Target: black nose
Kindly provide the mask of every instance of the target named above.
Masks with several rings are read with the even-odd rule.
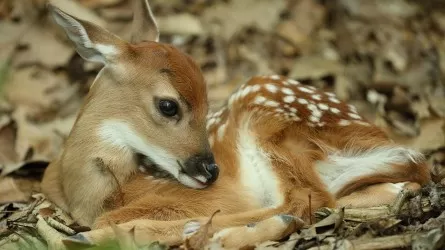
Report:
[[[205,168],[210,175],[211,176],[208,180],[209,183],[213,183],[218,177],[219,173],[219,169],[217,164],[216,163],[207,164]]]
[[[219,168],[215,161],[212,153],[206,153],[202,154],[199,154],[189,158],[184,165],[184,172],[188,175],[194,178],[199,177],[204,177],[206,180],[205,184],[209,185],[216,181],[218,177],[219,173]]]

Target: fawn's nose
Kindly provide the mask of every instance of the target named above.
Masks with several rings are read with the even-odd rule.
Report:
[[[202,183],[202,184],[209,185],[216,181],[218,177],[219,173],[219,167],[215,162],[214,157],[212,153],[206,153],[202,154],[199,154],[191,157],[186,161],[184,165],[184,169],[183,169],[186,174]]]

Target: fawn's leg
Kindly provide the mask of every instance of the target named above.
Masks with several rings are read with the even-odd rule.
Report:
[[[374,126],[350,125],[355,126],[345,132],[340,129],[336,130],[332,130],[325,134],[327,138],[332,134],[341,135],[336,140],[329,143],[334,147],[339,149],[337,153],[329,155],[327,161],[322,163],[317,166],[319,172],[328,188],[337,198],[340,205],[345,205],[355,207],[367,207],[392,203],[400,191],[404,189],[416,189],[430,181],[429,169],[422,154],[401,145],[398,145],[389,140],[385,134],[378,128]]]
[[[47,198],[58,206],[58,207],[67,212],[69,211],[68,206],[65,201],[65,199],[61,185],[61,181],[59,165],[57,160],[50,163],[46,169],[42,180],[40,185],[42,193],[46,195]]]
[[[421,186],[417,183],[413,182],[408,182],[404,183],[383,183],[371,185],[357,190],[348,195],[342,197],[337,200],[337,207],[358,208],[384,205],[393,204],[400,192],[404,190],[413,191],[420,189]]]
[[[186,224],[191,221],[195,221],[203,226],[209,219],[209,217],[198,217],[194,218],[172,221],[159,221],[143,219],[133,220],[127,223],[119,224],[120,228],[127,231],[134,229],[135,240],[137,244],[146,244],[153,241],[159,241],[166,244],[173,245],[177,245],[181,243],[183,239],[183,235]],[[283,210],[288,210],[283,208],[276,209],[262,209],[236,214],[215,216],[212,221],[212,232],[216,232],[220,230],[232,227],[244,227],[249,224],[256,223],[269,218],[275,217],[275,220],[269,220],[268,224],[272,226],[277,230],[286,231],[291,223],[295,223],[295,227],[303,227],[303,222],[297,218],[286,215],[278,215]],[[116,238],[111,226],[86,232],[82,233],[76,237],[85,238],[89,243],[98,244]],[[217,235],[221,240],[225,240],[225,236]],[[229,231],[225,233],[227,237],[233,233]],[[239,228],[234,228],[235,232],[239,232]]]

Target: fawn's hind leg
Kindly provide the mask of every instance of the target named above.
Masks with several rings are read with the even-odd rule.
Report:
[[[429,168],[423,155],[419,152],[397,144],[388,139],[384,133],[374,126],[368,126],[354,125],[357,126],[347,132],[333,129],[330,133],[335,133],[339,135],[341,139],[337,140],[332,139],[330,143],[336,150],[329,154],[326,161],[317,164],[317,170],[324,182],[328,190],[335,195],[337,202],[341,205],[348,205],[362,207],[367,207],[391,203],[395,198],[401,189],[415,189],[430,182],[431,178]],[[325,135],[329,139],[329,133]],[[406,187],[403,183],[409,183]]]
[[[337,207],[355,208],[359,208],[377,206],[393,204],[400,192],[404,190],[411,191],[415,191],[421,188],[421,185],[415,182],[404,182],[402,183],[381,183],[368,186],[357,190],[348,195],[344,196],[337,200]]]

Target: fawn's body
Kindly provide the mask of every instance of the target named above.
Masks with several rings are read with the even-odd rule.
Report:
[[[63,154],[48,167],[42,185],[45,194],[57,204],[68,211],[82,224],[99,229],[84,234],[89,240],[95,241],[112,236],[108,222],[122,223],[123,227],[130,228],[136,225],[141,232],[136,236],[141,242],[153,239],[174,243],[180,242],[184,226],[190,218],[204,219],[220,208],[222,213],[214,218],[214,230],[260,221],[278,214],[288,214],[308,220],[315,210],[323,206],[371,206],[390,203],[405,184],[415,188],[428,182],[430,177],[424,160],[419,153],[394,144],[379,128],[363,120],[353,107],[342,102],[333,95],[279,76],[265,76],[253,77],[229,98],[226,106],[206,119],[207,103],[204,80],[196,65],[186,56],[174,48],[154,42],[144,42],[124,49],[125,63],[106,67],[95,82],[69,138]],[[150,107],[152,98],[156,100],[165,95],[184,100],[182,118],[174,122],[155,117],[143,107]],[[178,180],[156,179],[139,171],[136,153],[142,154]],[[112,48],[129,46],[110,42],[111,37],[96,42],[89,26],[79,28],[88,28],[90,42],[99,44],[98,51],[105,54]],[[213,156],[193,158],[197,154],[206,155],[211,150],[220,172],[208,167],[213,164]],[[78,20],[58,12],[59,18],[77,26]],[[147,60],[153,54],[164,53],[161,59],[154,57]],[[168,71],[168,81],[159,75]],[[151,15],[147,23],[155,24]],[[163,126],[184,126],[171,129]],[[171,166],[179,163],[179,170]],[[136,86],[124,82],[137,82]],[[176,164],[173,155],[179,159]],[[181,121],[189,116],[187,122]]]

